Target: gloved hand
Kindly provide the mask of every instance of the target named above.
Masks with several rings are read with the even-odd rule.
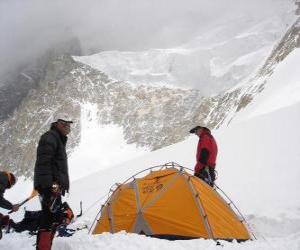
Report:
[[[214,183],[211,176],[210,171],[208,166],[207,165],[204,169],[204,170],[207,174],[206,179],[205,181],[211,186],[213,187],[214,185]]]
[[[20,206],[19,204],[14,204],[11,210],[13,212],[15,212],[19,210]]]
[[[57,183],[53,183],[51,189],[51,190],[53,194],[57,194],[61,192],[60,185]]]
[[[50,200],[48,205],[51,213],[56,213],[59,209],[61,205],[61,192],[60,185],[57,183],[53,183],[51,187],[51,195]]]
[[[62,224],[67,225],[69,225],[71,222],[72,221],[68,218],[64,218],[62,222]]]

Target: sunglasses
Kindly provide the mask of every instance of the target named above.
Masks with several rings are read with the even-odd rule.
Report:
[[[63,123],[64,128],[65,127],[69,127],[70,129],[70,124],[68,123]]]
[[[70,128],[70,123],[62,121],[59,121],[60,124],[64,127],[66,127]]]

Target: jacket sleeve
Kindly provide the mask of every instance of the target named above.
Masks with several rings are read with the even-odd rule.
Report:
[[[0,172],[0,207],[2,208],[11,210],[13,206],[9,201],[4,198],[4,193],[8,185],[8,179],[5,174],[2,173],[4,172]],[[1,227],[0,229],[1,231]]]
[[[201,148],[199,149],[200,151],[198,155],[198,161],[201,165],[201,167],[205,167],[206,164],[207,166],[207,162],[209,158],[210,152],[210,147],[211,149],[210,142],[210,138],[209,140],[208,136],[203,136],[203,138],[201,138]]]
[[[13,207],[12,203],[11,203],[3,197],[3,193],[0,193],[0,207],[4,208],[5,209],[11,210]]]
[[[53,135],[49,134],[45,134],[40,139],[37,151],[37,156],[35,168],[34,184],[35,188],[39,188],[40,187],[44,188],[51,187],[52,184],[54,180],[55,173],[55,169],[53,169],[54,164],[54,160],[57,146],[57,143]]]
[[[209,150],[206,148],[202,148],[200,154],[199,162],[205,166],[206,164],[207,166],[207,161],[209,157]]]

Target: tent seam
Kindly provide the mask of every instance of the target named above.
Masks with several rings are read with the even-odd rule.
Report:
[[[191,177],[189,177],[184,174],[182,172],[182,175],[184,175],[184,179],[185,179],[193,195],[193,198],[195,202],[203,222],[204,222],[205,227],[209,237],[213,239],[215,239],[215,238],[212,231],[211,227],[209,223],[208,218],[203,206],[202,205],[199,195],[197,200],[197,194],[194,187],[190,181],[187,179]]]
[[[111,207],[111,203],[108,203],[107,211],[108,215],[109,222],[110,228],[110,232],[113,233],[114,233],[113,220]]]
[[[133,226],[132,231],[133,232],[140,233],[136,231],[136,229],[140,222],[141,219],[141,217],[144,224],[145,225],[148,232],[148,234],[153,234],[153,231],[146,220],[144,216],[143,212],[141,208],[141,205],[139,195],[139,191],[138,186],[137,179],[134,179],[133,183],[133,187],[135,194],[136,200],[137,214],[135,222]],[[145,228],[144,229],[145,231]]]
[[[167,184],[151,201],[142,208],[141,209],[142,213],[143,212],[149,207],[156,201],[161,197],[161,195],[165,193],[176,180],[179,176],[179,172],[175,174],[175,175]]]

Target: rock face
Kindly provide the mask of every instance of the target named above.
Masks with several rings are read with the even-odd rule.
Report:
[[[99,124],[116,124],[123,128],[125,140],[129,143],[135,143],[139,146],[146,146],[153,150],[181,141],[187,136],[190,128],[195,125],[202,124],[212,128],[217,128],[232,118],[236,112],[248,105],[257,94],[263,90],[274,67],[287,56],[294,49],[299,46],[299,18],[283,38],[255,77],[240,87],[212,97],[205,97],[197,90],[187,90],[163,87],[136,86],[123,82],[113,80],[103,73],[84,64],[74,61],[71,56],[65,55],[55,57],[45,66],[42,80],[22,98],[21,102],[11,115],[2,119],[0,126],[0,141],[1,165],[21,175],[31,176],[35,160],[36,147],[40,136],[47,130],[56,113],[63,111],[69,113],[75,121],[68,145],[69,154],[80,141],[80,135],[81,127],[80,120],[82,104],[90,103],[96,105]]]
[[[43,82],[47,69],[48,63],[59,55],[66,53],[74,55],[81,55],[81,50],[79,41],[75,38],[73,38],[55,45],[52,49],[47,50],[44,54],[28,63],[27,64],[19,65],[11,72],[7,73],[4,75],[0,75],[0,123],[9,117],[14,111],[21,103],[23,99],[27,96],[30,90],[38,88],[39,84]]]
[[[223,108],[228,109],[228,115],[225,117],[228,122],[233,118],[235,113],[239,111],[243,108],[247,106],[258,94],[264,90],[266,84],[268,84],[268,80],[273,73],[273,71],[277,65],[281,63],[293,50],[300,47],[300,18],[297,18],[293,25],[289,28],[278,44],[273,50],[262,67],[258,71],[249,81],[242,86],[238,88],[233,88],[232,90],[220,95],[216,97],[219,100],[224,100],[223,104]],[[219,113],[214,110],[214,113]]]
[[[148,146],[153,150],[173,143],[184,138],[189,128],[199,120],[205,118],[208,113],[199,107],[203,99],[198,91],[191,90],[187,91],[178,89],[165,89],[141,86],[135,87],[123,82],[117,82],[110,79],[104,74],[85,65],[76,62],[69,56],[65,55],[55,59],[48,65],[45,80],[39,87],[31,91],[11,117],[5,120],[1,125],[0,139],[1,143],[1,153],[3,157],[2,164],[21,174],[30,175],[35,161],[35,152],[38,139],[42,133],[46,131],[55,114],[62,111],[69,113],[76,121],[80,121],[81,104],[90,103],[97,105],[99,123],[104,124],[114,123],[123,127],[125,139],[130,143],[136,143],[141,146]],[[69,145],[69,152],[77,145],[80,139],[80,122],[75,122]]]

